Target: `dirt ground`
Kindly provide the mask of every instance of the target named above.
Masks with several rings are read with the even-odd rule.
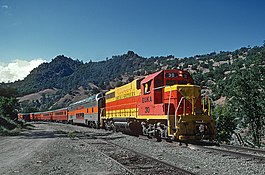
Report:
[[[259,160],[230,156],[225,154],[202,150],[198,148],[194,148],[190,146],[179,146],[177,142],[169,143],[165,141],[159,142],[145,138],[129,136],[121,133],[114,133],[109,131],[92,129],[90,128],[67,124],[51,123],[34,123],[35,128],[30,130],[25,130],[19,136],[5,137],[0,137],[0,175],[22,175],[65,174],[111,175],[121,175],[128,174],[128,169],[113,159],[105,153],[101,151],[97,145],[102,142],[108,140],[125,148],[133,149],[138,152],[152,157],[195,173],[204,175],[221,174],[241,175],[244,174],[250,175],[255,174],[265,174],[264,162]],[[111,150],[106,146],[106,150]]]
[[[103,155],[88,144],[85,144],[84,140],[80,139],[74,137],[73,131],[82,132],[89,132],[89,128],[77,126],[58,124],[44,124],[34,124],[36,127],[32,130],[26,130],[20,136],[6,137],[0,137],[0,174],[19,174],[25,175],[34,174],[122,174],[126,173],[121,167],[107,157]]]

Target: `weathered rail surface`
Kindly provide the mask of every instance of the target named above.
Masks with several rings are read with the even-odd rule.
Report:
[[[191,172],[190,172],[168,163],[136,151],[132,149],[123,147],[110,141],[105,140],[105,141],[90,143],[92,145],[98,150],[102,152],[105,155],[113,159],[120,164],[125,167],[129,174],[148,174],[150,175],[155,174],[153,175],[162,174],[171,174],[190,175],[195,173]]]
[[[228,145],[223,144],[219,146],[221,147],[225,147],[223,148],[231,149],[237,151],[244,151],[245,153],[254,154],[254,155],[257,154],[264,155],[265,157],[265,151],[264,149],[260,149],[245,147],[241,146],[229,145]]]
[[[217,152],[219,153],[228,155],[237,157],[238,158],[245,158],[253,160],[257,160],[260,161],[265,162],[265,157],[264,150],[260,150],[256,149],[246,148],[234,146],[226,145],[222,145],[219,147],[215,147],[203,146],[193,145],[196,149],[196,147],[200,149],[210,151]],[[256,153],[259,151],[264,155],[264,156]],[[252,151],[255,150],[254,152]],[[239,151],[240,150],[242,151]],[[242,152],[243,151],[245,152]]]

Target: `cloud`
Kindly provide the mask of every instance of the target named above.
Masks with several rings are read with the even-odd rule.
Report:
[[[40,59],[35,59],[30,61],[22,60],[16,59],[18,60],[15,60],[10,63],[1,63],[0,61],[0,82],[13,82],[17,80],[23,80],[30,72],[32,70],[36,67],[40,65],[41,63],[46,62],[46,60]]]
[[[8,9],[10,7],[7,5],[2,5],[3,10],[4,9]]]

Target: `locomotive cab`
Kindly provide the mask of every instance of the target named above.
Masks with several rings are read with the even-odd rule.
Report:
[[[172,88],[176,85],[185,85],[194,84],[194,82],[188,72],[186,72],[178,70],[163,70],[146,77],[141,83],[141,99],[140,106],[139,115],[166,115],[169,113],[168,110],[173,111],[174,109],[173,101],[169,102],[173,105],[169,105],[165,103],[168,98],[169,95],[173,96],[174,94],[176,97],[176,92],[171,91],[171,94],[166,94],[165,93],[165,88],[168,87]]]

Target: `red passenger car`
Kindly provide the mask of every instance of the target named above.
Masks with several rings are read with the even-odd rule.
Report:
[[[52,119],[53,121],[62,122],[67,122],[68,120],[68,112],[67,108],[61,108],[63,109],[59,109],[52,111]]]
[[[31,121],[35,120],[34,113],[30,113],[30,119]]]
[[[46,121],[52,121],[53,119],[52,120],[52,115],[53,113],[49,111],[47,112],[43,112],[41,116],[41,120]]]
[[[32,117],[34,116],[34,120],[39,121],[37,120],[42,120],[42,113],[40,112],[36,112],[38,113],[34,113],[33,112]]]
[[[21,121],[30,121],[30,114],[28,113],[19,113],[18,116],[18,120]]]

